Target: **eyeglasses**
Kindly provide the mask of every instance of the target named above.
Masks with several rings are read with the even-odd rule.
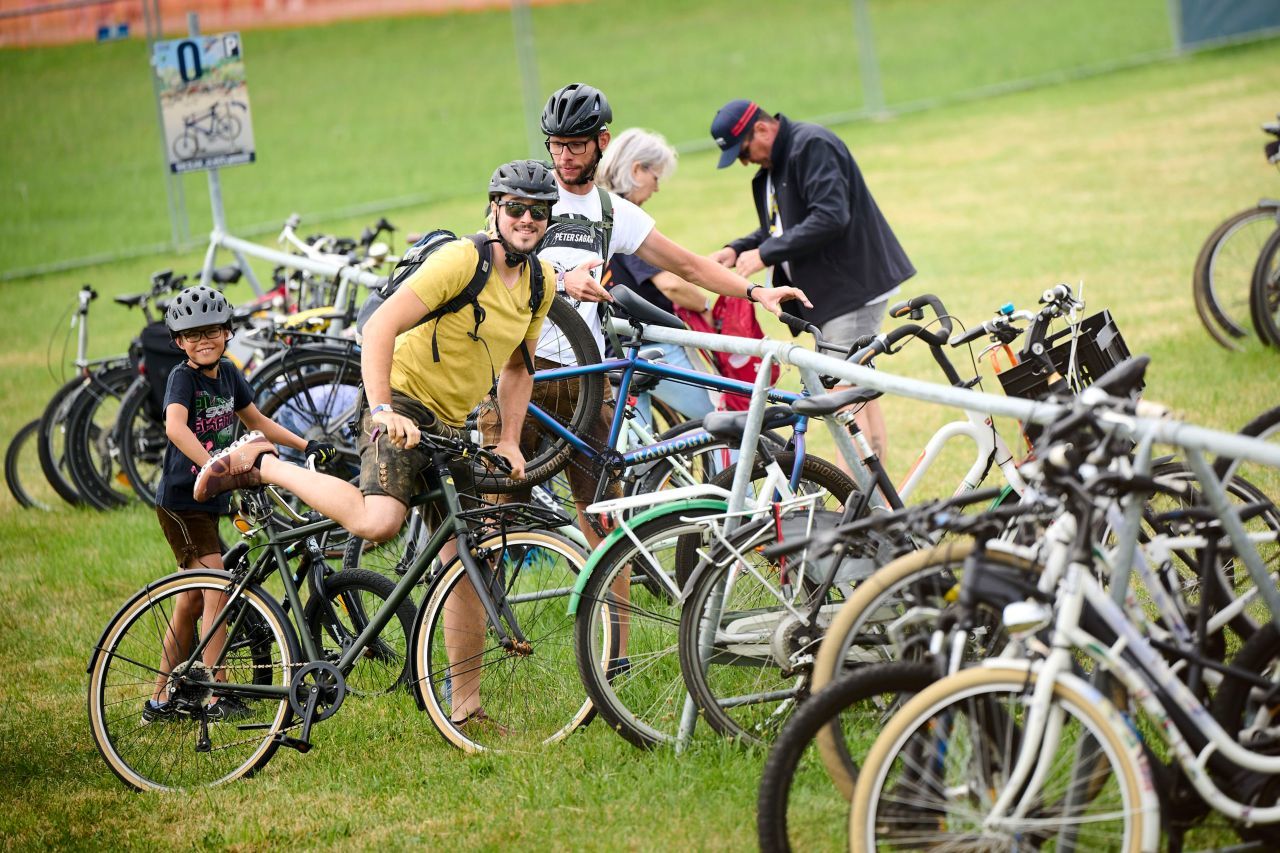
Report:
[[[513,219],[520,219],[527,211],[534,221],[543,221],[549,218],[550,212],[550,206],[544,203],[530,205],[525,203],[513,201],[497,201],[497,205],[505,209],[508,216]]]
[[[560,155],[566,148],[571,153],[577,155],[585,153],[589,144],[593,140],[579,140],[568,142],[562,142],[550,140],[546,140],[545,146],[549,153],[553,155]]]
[[[187,330],[178,333],[178,337],[182,340],[188,343],[196,343],[202,340],[215,340],[220,338],[225,331],[223,327],[218,326],[201,329]]]

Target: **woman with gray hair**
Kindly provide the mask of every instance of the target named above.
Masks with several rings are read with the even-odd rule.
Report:
[[[605,151],[597,170],[595,180],[599,185],[637,205],[643,205],[658,189],[660,181],[671,176],[676,168],[676,152],[659,133],[632,128],[617,135]],[[710,307],[707,292],[675,275],[648,264],[637,256],[616,254],[611,257],[602,280],[605,287],[624,285],[649,302],[669,312],[676,306],[709,316]],[[715,409],[706,389],[663,379],[650,392],[689,420],[700,418]],[[662,344],[662,361],[670,366],[696,370],[683,348],[677,345]],[[640,394],[639,405],[642,417],[651,422],[647,394]]]

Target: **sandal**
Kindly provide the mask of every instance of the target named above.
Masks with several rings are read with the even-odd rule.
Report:
[[[450,724],[464,733],[470,729],[492,728],[494,732],[500,736],[506,736],[510,734],[510,730],[487,715],[484,709],[477,709],[459,721],[450,717]]]

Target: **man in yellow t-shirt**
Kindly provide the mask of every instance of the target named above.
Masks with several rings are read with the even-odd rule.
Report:
[[[239,459],[257,459],[252,469],[231,475],[218,474],[232,465],[207,465],[197,478],[196,491],[208,495],[263,483],[281,486],[362,539],[383,543],[400,531],[417,478],[429,460],[415,449],[423,432],[455,431],[498,379],[498,403],[504,426],[495,451],[511,463],[513,477],[522,478],[525,462],[518,444],[533,382],[527,367],[554,294],[554,272],[544,264],[544,296],[538,307],[531,306],[531,263],[541,263],[532,252],[545,232],[558,191],[551,171],[538,161],[518,159],[495,170],[489,185],[492,268],[479,299],[485,317],[478,327],[471,305],[418,325],[428,314],[463,291],[475,272],[478,258],[475,244],[464,238],[439,248],[368,318],[363,331],[362,375],[368,408],[362,420],[360,486],[284,462],[275,455],[275,448],[263,438],[235,449]],[[469,480],[459,470],[460,486]]]

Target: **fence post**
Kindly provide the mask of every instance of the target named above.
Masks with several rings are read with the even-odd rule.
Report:
[[[542,99],[534,37],[534,28],[529,0],[512,0],[511,9],[515,44],[521,84],[527,142],[530,157],[534,159],[544,159],[544,146],[539,124],[542,106]]]
[[[1186,51],[1183,42],[1181,0],[1167,0],[1167,5],[1169,17],[1173,51],[1177,55],[1181,55]]]
[[[869,9],[867,0],[852,0],[860,73],[862,84],[865,110],[870,114],[876,116],[885,114],[885,104]]]

